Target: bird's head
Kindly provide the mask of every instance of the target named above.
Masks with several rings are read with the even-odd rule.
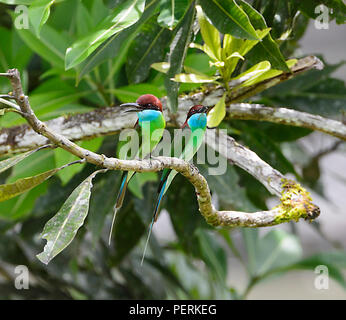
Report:
[[[137,99],[135,103],[126,103],[119,105],[122,107],[133,107],[125,112],[139,112],[145,110],[154,110],[162,112],[163,110],[161,101],[155,96],[151,94],[146,94],[141,96]]]
[[[189,121],[191,117],[197,114],[204,114],[206,115],[211,109],[211,108],[206,106],[200,105],[194,105],[193,108],[192,106],[188,112],[187,117],[184,123],[181,128],[189,127]]]

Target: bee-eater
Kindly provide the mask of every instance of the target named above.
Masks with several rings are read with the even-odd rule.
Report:
[[[126,103],[119,106],[124,107],[133,107],[125,112],[137,112],[138,118],[135,127],[138,125],[142,128],[142,143],[135,157],[139,159],[143,159],[152,152],[161,139],[166,125],[162,110],[162,103],[158,98],[150,94],[146,94],[139,97],[135,103]],[[109,244],[110,244],[114,223],[117,211],[121,208],[129,181],[135,173],[135,171],[124,171],[121,179],[121,183],[114,210],[112,223],[109,238]]]
[[[184,123],[181,128],[189,127],[191,131],[191,134],[179,158],[180,158],[186,161],[190,161],[196,153],[200,147],[203,141],[204,136],[207,126],[207,113],[211,108],[204,106],[200,105],[196,105],[191,107],[187,115],[186,121]],[[168,169],[164,169],[161,177],[159,186],[158,191],[158,198],[156,203],[154,212],[150,226],[146,243],[141,263],[142,265],[144,258],[145,254],[148,243],[152,229],[153,225],[157,220],[162,199],[164,195],[167,191],[172,181],[178,172],[176,170]]]

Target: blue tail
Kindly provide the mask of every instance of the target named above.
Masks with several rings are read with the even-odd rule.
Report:
[[[121,207],[125,196],[128,182],[127,179],[128,175],[128,171],[124,171],[122,175],[120,189],[117,198],[116,203],[114,207],[113,216],[111,227],[109,235],[109,244],[110,246],[112,234],[115,220],[117,212]]]
[[[157,201],[152,219],[149,229],[149,230],[145,246],[141,262],[141,266],[142,265],[144,260],[147,248],[152,230],[153,226],[157,219],[160,208],[161,202],[165,191],[165,187],[167,182],[167,178],[169,173],[171,170],[168,170],[168,172],[164,172],[161,178],[160,185],[158,191],[159,195]]]
[[[142,257],[141,261],[141,265],[142,265],[144,260],[147,248],[149,241],[153,226],[154,222],[155,222],[154,217],[153,217],[150,225],[148,235],[146,241],[145,246]]]
[[[127,179],[128,175],[128,171],[124,171],[126,172],[123,172],[121,180],[121,184],[120,189],[118,194],[116,203],[115,208],[119,208],[122,206],[126,191],[128,182]]]
[[[161,187],[159,191],[159,195],[156,204],[153,216],[153,221],[156,222],[160,209],[163,196],[165,192],[165,188],[167,181],[167,177],[166,180],[163,182]]]

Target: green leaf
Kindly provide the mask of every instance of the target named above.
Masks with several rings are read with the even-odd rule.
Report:
[[[305,90],[294,92],[291,94],[284,97],[279,97],[275,100],[283,106],[284,102],[292,108],[310,113],[324,116],[337,119],[343,121],[346,110],[346,87],[345,82],[339,79],[329,78]]]
[[[242,235],[245,246],[247,257],[247,271],[252,275],[256,273],[257,261],[257,252],[256,254],[257,247],[259,240],[259,233],[258,229],[242,228]]]
[[[221,45],[219,32],[214,26],[209,23],[203,12],[201,7],[200,6],[196,6],[198,20],[202,37],[205,43],[204,47],[205,46],[207,46],[209,50],[205,51],[205,47],[204,50],[212,59],[217,61],[222,59],[221,58]],[[212,55],[208,54],[209,51]]]
[[[200,0],[200,3],[205,13],[212,22],[220,32],[226,34],[230,34],[234,36],[239,38],[243,38],[257,41],[258,37],[254,28],[251,24],[249,19],[245,12],[238,6],[234,0]]]
[[[143,193],[142,189],[145,184],[150,181],[157,181],[157,174],[154,172],[145,172],[141,173],[136,173],[130,181],[128,188],[134,195],[140,199],[143,199]]]
[[[78,2],[77,5],[76,22],[77,34],[80,38],[81,37],[87,34],[93,29],[95,22],[93,18],[86,7],[82,2]]]
[[[208,171],[212,169],[206,165],[202,165],[204,166],[199,166],[201,174],[205,176],[212,192],[218,195],[219,203],[222,208],[227,209],[234,209],[244,211],[255,211],[257,208],[252,204],[248,198],[246,193],[246,189],[240,185],[240,178],[233,166],[227,165],[227,170],[223,175],[217,174],[212,174]],[[226,164],[227,160],[218,154],[219,161]]]
[[[20,179],[10,184],[0,185],[0,202],[3,201],[10,199],[31,189],[35,187],[43,182],[49,178],[57,172],[63,168],[57,168],[31,177]]]
[[[164,280],[167,281],[167,284],[171,284],[174,289],[175,292],[177,287],[183,291],[186,295],[188,295],[188,291],[187,291],[182,283],[177,276],[169,266],[165,265],[162,260],[158,260],[158,259],[155,260],[150,258],[146,258],[146,262],[148,263],[159,272],[163,275]]]
[[[164,50],[171,38],[170,31],[153,23],[154,18],[149,20],[147,24],[144,25],[142,29],[132,43],[128,53],[126,71],[130,83],[138,83],[144,81],[148,76],[152,63],[163,60],[164,56]]]
[[[83,89],[83,87],[76,88],[70,85],[68,81],[63,81],[63,83],[59,77],[55,77],[45,81],[33,91],[30,96],[30,101],[31,105],[35,111],[35,113],[40,119],[44,120],[64,114],[66,114],[67,110],[73,105],[76,105],[77,99],[95,93],[91,90],[78,91]],[[11,117],[6,116],[2,123],[5,126],[11,126],[23,123],[23,119],[15,115]],[[77,108],[71,112],[78,112]]]
[[[232,54],[226,57],[227,61],[229,59],[235,58],[238,58],[242,60],[246,60],[245,59],[239,52],[233,52]]]
[[[18,196],[5,201],[0,203],[0,213],[1,219],[4,219],[12,221],[16,221],[21,220],[27,216],[31,213],[34,207],[36,199],[40,196],[46,193],[47,189],[47,183],[45,182],[32,189]]]
[[[261,276],[273,269],[285,267],[297,261],[302,255],[302,249],[298,240],[295,236],[279,229],[273,229],[264,236],[254,241],[247,241],[247,248],[250,249],[247,256],[252,260],[249,265],[250,269],[249,271],[252,276]],[[244,230],[244,233],[253,232],[252,230]]]
[[[329,65],[327,64],[323,70],[312,70],[280,84],[263,93],[263,96],[270,100],[270,103],[280,106],[289,106],[293,109],[304,111],[310,113],[324,116],[342,121],[344,116],[346,113],[346,86],[344,81],[329,77],[331,73],[345,64],[343,62],[333,65]]]
[[[40,151],[41,152],[36,152],[21,161],[14,166],[9,177],[6,181],[8,183],[12,183],[19,179],[25,178],[29,176],[33,176],[52,169],[56,168],[53,155],[54,150],[47,148]]]
[[[103,178],[98,181],[93,188],[93,192],[91,197],[90,206],[90,211],[88,215],[88,222],[87,226],[92,235],[94,245],[98,239],[101,237],[105,222],[107,214],[113,213],[113,210],[116,199],[117,192],[119,191],[120,183],[121,172],[112,170],[106,173],[105,173]]]
[[[152,68],[158,71],[163,73],[167,73],[170,67],[170,63],[166,62],[156,62],[158,63],[154,63],[151,65],[151,69]]]
[[[224,94],[220,100],[217,103],[209,112],[207,116],[207,124],[209,128],[213,128],[218,126],[222,121],[224,118],[226,114],[226,104],[225,106],[226,93],[224,93]]]
[[[303,91],[308,90],[313,87],[319,83],[324,81],[331,77],[334,72],[345,66],[346,61],[342,61],[336,64],[331,65],[326,63],[322,57],[318,57],[322,60],[324,67],[322,70],[310,70],[287,81],[281,83],[271,88],[266,91],[271,95],[288,95],[292,92],[299,92]]]
[[[232,78],[230,83],[232,87],[234,87],[241,86],[239,87],[249,86],[257,82],[256,79],[265,73],[269,70],[271,66],[269,61],[262,61],[234,78]]]
[[[346,3],[342,0],[331,0],[333,1],[323,0],[308,1],[292,0],[293,4],[298,6],[299,10],[305,14],[312,19],[316,19],[320,13],[318,15],[316,12],[316,8],[320,5],[324,5],[329,8],[328,13],[328,17],[330,16],[331,19],[336,19],[336,24],[344,24],[346,21]]]
[[[208,83],[217,82],[215,81],[219,78],[217,77],[213,77],[200,74],[190,73],[188,74],[182,73],[178,74],[176,74],[174,78],[170,79],[176,82],[189,83]]]
[[[41,27],[45,24],[49,17],[50,13],[50,8],[55,2],[55,0],[36,0],[30,5],[29,10],[29,16],[30,22],[34,28],[35,33],[38,38],[39,38]]]
[[[0,162],[0,173],[10,168],[26,158],[35,152],[43,148],[41,147],[36,149],[35,149],[9,158]]]
[[[36,0],[0,0],[0,3],[3,3],[11,5],[29,5],[35,1]]]
[[[283,70],[271,69],[256,77],[254,79],[250,79],[245,83],[242,85],[245,86],[253,85],[255,84],[274,77],[283,73]],[[295,65],[298,60],[296,59],[291,59],[286,61],[287,66],[290,68]]]
[[[252,124],[248,122],[237,122],[238,126],[240,127],[242,131],[241,138],[244,143],[261,158],[275,168],[283,173],[292,173],[299,177],[299,176],[291,162],[288,160],[282,152],[278,144],[273,141],[271,133],[266,134],[266,132],[262,131],[257,128]]]
[[[260,41],[258,40],[248,40],[238,39],[226,33],[223,40],[223,44],[222,57],[225,62],[225,73],[224,75],[225,79],[229,79],[229,78],[235,69],[239,60],[240,59],[244,60],[244,56]],[[256,32],[260,40],[261,39],[266,36],[269,32],[271,28],[267,28],[263,30],[257,30]]]
[[[61,36],[58,32],[46,24],[41,30],[40,39],[36,37],[31,29],[16,29],[16,31],[24,42],[30,48],[40,56],[47,61],[53,65],[61,69],[64,69],[64,52],[67,46],[66,39]]]
[[[140,200],[141,202],[140,210],[136,209],[136,202],[132,201],[125,207],[117,213],[117,218],[114,225],[114,233],[113,240],[115,251],[114,263],[116,264],[120,263],[125,256],[129,254],[132,249],[136,246],[147,229],[146,228],[142,221],[140,211],[146,211],[147,211],[147,202],[143,202],[143,200]],[[149,203],[151,206],[152,202]]]
[[[0,65],[4,71],[15,65],[18,70],[22,70],[22,77],[26,76],[23,72],[27,64],[30,60],[32,56],[33,52],[21,40],[19,36],[15,30],[2,27],[0,27],[0,34],[1,32],[0,43],[1,50],[0,57]],[[7,92],[4,86],[3,88],[3,92]],[[2,79],[3,82],[6,79]],[[5,82],[8,83],[8,81]],[[26,88],[23,89],[26,90]]]
[[[198,215],[198,205],[194,198],[194,190],[190,184],[186,182],[181,175],[177,175],[171,185],[163,200],[162,207],[165,207],[169,213],[175,232],[179,240],[179,243],[186,252],[193,254],[196,256],[200,256],[200,252],[198,242],[195,234],[200,227],[206,227],[205,221],[199,213]],[[151,215],[153,210],[151,209]]]
[[[144,12],[138,21],[130,27],[123,30],[115,34],[102,43],[94,52],[81,63],[79,73],[77,78],[77,82],[81,80],[83,76],[90,72],[94,68],[106,60],[116,57],[116,59],[113,65],[112,69],[113,75],[119,69],[126,59],[127,52],[132,42],[136,36],[139,31],[141,26],[152,16],[156,9],[158,4],[158,0],[153,0],[146,5]],[[109,76],[113,76],[112,74]]]
[[[201,254],[205,262],[213,272],[216,276],[217,280],[224,284],[227,274],[227,257],[225,252],[218,241],[215,238],[215,234],[199,229],[197,233],[196,231],[198,241],[200,246]]]
[[[192,2],[189,8],[184,17],[177,27],[175,36],[171,44],[168,62],[171,65],[167,73],[167,77],[165,80],[165,85],[167,92],[167,103],[169,108],[174,112],[177,110],[178,105],[178,98],[179,84],[170,79],[176,75],[174,74],[180,73],[182,70],[186,54],[191,40],[193,23],[195,14],[194,12],[195,8],[195,2]]]
[[[183,16],[189,4],[189,0],[161,0],[160,3],[160,13],[157,19],[158,24],[163,27],[168,28],[172,30],[177,24],[178,22]]]
[[[87,163],[84,163],[77,166],[70,166],[61,171],[60,170],[57,174],[61,180],[63,186],[67,184],[74,175],[82,170]],[[56,166],[61,166],[65,164],[79,159],[69,152],[63,149],[59,148],[54,150],[54,154]],[[82,141],[76,143],[81,147],[93,152],[97,152],[103,141],[104,137],[98,137],[91,140]]]
[[[131,1],[129,0],[124,3],[113,10],[113,12],[98,24],[93,32],[79,40],[66,50],[65,61],[65,68],[67,70],[79,64],[84,60],[106,40],[115,34],[129,27],[137,22],[144,10],[145,0],[137,0]]]
[[[332,252],[322,252],[300,260],[298,260],[289,265],[277,268],[272,270],[267,274],[268,276],[275,273],[280,273],[289,271],[296,270],[306,269],[310,271],[321,265],[328,268],[328,275],[331,277],[344,288],[346,288],[346,283],[345,278],[343,274],[343,270],[346,266],[346,256],[344,251],[336,251]]]
[[[46,239],[47,241],[43,251],[37,255],[38,259],[45,264],[48,264],[51,260],[71,243],[78,230],[83,224],[88,213],[90,194],[91,196],[92,181],[96,174],[100,172],[104,172],[106,170],[98,170],[93,173],[78,186],[71,194],[65,202],[57,214],[47,222],[42,232],[42,239]]]
[[[148,181],[157,181],[157,174],[154,176],[145,176],[139,179],[144,179],[149,178],[145,184],[141,184],[139,192],[139,197],[132,197],[134,204],[134,208],[141,220],[144,226],[148,227],[151,221],[154,207],[153,206],[156,200],[157,194],[157,187],[155,183],[151,183]],[[133,178],[135,178],[136,174]],[[136,195],[136,191],[134,194]],[[137,184],[137,182],[134,183]]]
[[[274,68],[288,72],[290,71],[280,50],[278,45],[272,38],[270,34],[269,34],[253,48],[251,52],[252,59],[254,63],[263,60],[268,60]],[[267,25],[262,15],[249,4],[242,0],[240,0],[240,6],[248,16],[251,22],[255,29],[266,29]]]
[[[189,53],[186,58],[185,60],[184,67],[185,71],[189,73],[193,73],[202,74],[210,76],[214,76],[217,70],[216,68],[210,65],[210,61],[209,57],[205,54],[197,53]],[[196,70],[193,72],[187,70],[189,70]]]

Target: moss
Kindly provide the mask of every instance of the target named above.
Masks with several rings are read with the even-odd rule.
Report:
[[[278,224],[289,221],[293,220],[298,222],[300,218],[303,218],[311,221],[318,217],[319,213],[319,208],[313,204],[309,192],[304,189],[301,185],[291,180],[283,179],[282,183],[283,190],[281,198],[281,203],[274,208],[279,209],[280,213],[276,218],[274,224]]]

